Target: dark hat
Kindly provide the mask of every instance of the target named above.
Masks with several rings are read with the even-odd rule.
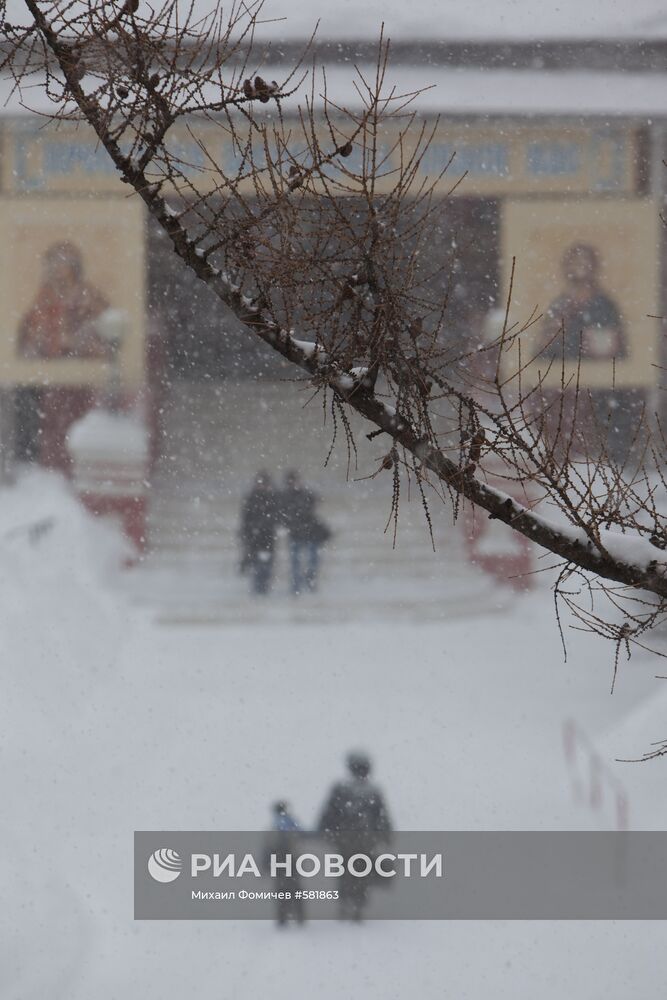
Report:
[[[356,777],[365,777],[371,772],[371,762],[369,757],[364,752],[354,751],[348,754],[346,760],[347,766],[350,772]]]

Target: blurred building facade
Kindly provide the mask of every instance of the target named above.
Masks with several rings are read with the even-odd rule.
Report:
[[[505,303],[512,260],[516,261],[513,307],[517,319],[547,308],[563,294],[563,260],[573,246],[586,245],[596,253],[601,286],[620,317],[623,351],[612,367],[604,346],[584,360],[585,384],[600,390],[614,383],[623,407],[662,405],[659,367],[665,360],[663,321],[667,275],[666,242],[660,219],[665,199],[667,41],[590,41],[571,43],[418,42],[394,46],[390,75],[405,92],[435,84],[418,102],[424,118],[441,122],[421,169],[432,177],[453,161],[437,189],[449,200],[436,253],[450,261],[449,336],[482,339],[487,314]],[[256,400],[277,417],[285,460],[320,466],[326,451],[289,380],[290,370],[240,327],[207,288],[181,266],[136,199],[129,199],[105,154],[84,130],[49,126],[10,105],[0,119],[0,289],[3,329],[0,344],[3,454],[68,469],[64,441],[70,424],[107,391],[109,359],[93,334],[98,313],[110,308],[124,316],[125,334],[119,349],[119,369],[126,406],[140,400],[150,432],[154,490],[182,489],[208,461],[207,476],[236,497],[256,466],[271,458],[269,447],[247,448],[249,427],[257,428]],[[325,44],[317,52],[343,90],[351,78],[350,63],[371,64],[374,49],[368,42]],[[243,387],[246,379],[259,380],[262,389],[250,399]],[[281,47],[284,61],[301,48],[295,43]],[[201,156],[193,139],[186,156]],[[217,441],[223,458],[211,456]]]

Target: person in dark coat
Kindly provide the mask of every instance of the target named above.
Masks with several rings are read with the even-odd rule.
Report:
[[[280,864],[284,863],[287,855],[296,856],[301,828],[290,812],[286,802],[278,801],[273,806],[273,830],[267,843],[265,863],[267,869],[270,870],[271,855],[275,855],[276,861]],[[273,880],[273,888],[279,893],[283,893],[285,898],[276,899],[276,919],[278,926],[285,926],[291,919],[303,925],[305,916],[303,899],[297,894],[301,887],[301,880],[297,874],[286,875],[283,870],[278,869],[278,873]]]
[[[252,489],[245,497],[242,504],[240,533],[242,550],[241,572],[250,572],[252,592],[258,595],[267,595],[270,589],[273,575],[275,542],[278,517],[278,500],[269,475],[266,471],[260,471],[256,477]]]
[[[280,515],[282,524],[287,528],[290,559],[290,579],[292,593],[297,596],[305,592],[314,592],[316,588],[320,556],[320,547],[330,538],[330,532],[327,526],[318,519],[316,511],[318,497],[302,484],[298,473],[293,469],[286,473],[285,484],[280,496]]]
[[[391,841],[392,827],[383,794],[369,779],[372,764],[365,753],[353,752],[347,756],[347,765],[350,776],[347,780],[335,784],[323,809],[318,826],[318,831],[345,859],[347,870],[347,860],[353,855],[359,853],[374,857]],[[368,893],[372,876],[359,877],[345,873],[340,879],[340,919],[361,920],[368,901]]]

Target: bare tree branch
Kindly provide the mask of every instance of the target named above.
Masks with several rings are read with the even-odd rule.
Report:
[[[667,528],[657,497],[663,487],[664,439],[658,422],[643,412],[628,450],[620,459],[610,446],[610,426],[583,383],[581,364],[566,364],[563,324],[550,315],[513,321],[511,287],[497,333],[482,345],[454,340],[448,327],[447,263],[433,258],[434,237],[447,202],[436,195],[442,175],[427,177],[423,160],[435,133],[413,110],[417,94],[398,94],[388,82],[388,45],[381,38],[375,72],[352,77],[356,98],[348,105],[328,97],[326,74],[311,70],[304,103],[296,107],[293,95],[305,85],[303,61],[268,81],[272,53],[254,42],[262,4],[234,5],[226,16],[219,6],[203,19],[175,0],[151,8],[100,0],[24,0],[33,22],[23,30],[4,25],[4,67],[23,94],[37,80],[51,100],[53,119],[90,125],[120,174],[168,236],[177,255],[257,337],[293,364],[333,408],[351,442],[345,407],[357,412],[388,437],[387,453],[375,473],[393,475],[394,518],[403,477],[416,480],[428,516],[427,493],[471,503],[557,556],[562,567],[555,591],[586,627],[610,638],[618,651],[637,641],[667,613]],[[608,598],[610,621],[585,609],[583,592]],[[200,155],[199,164],[190,163],[176,139],[185,132]],[[527,501],[513,499],[517,484]]]

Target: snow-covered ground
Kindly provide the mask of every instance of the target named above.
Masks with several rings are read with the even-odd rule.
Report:
[[[337,998],[506,998],[531,1000],[652,997],[667,968],[662,924],[384,923],[354,927],[324,923],[281,934],[268,923],[135,923],[132,918],[132,834],[134,829],[262,829],[270,801],[286,796],[305,825],[311,823],[348,747],[364,746],[372,753],[397,826],[406,829],[557,829],[611,827],[615,807],[606,784],[599,811],[575,799],[563,749],[563,723],[572,718],[603,755],[604,768],[626,791],[632,828],[658,827],[666,820],[661,796],[666,764],[616,764],[614,756],[639,755],[667,731],[667,711],[655,673],[663,673],[658,660],[639,655],[623,668],[611,697],[611,650],[596,639],[572,632],[565,664],[547,591],[505,601],[503,611],[436,621],[396,621],[376,608],[376,619],[349,624],[277,621],[258,616],[248,623],[198,626],[158,624],[148,604],[130,602],[117,577],[126,550],[114,527],[85,515],[60,479],[34,471],[0,494],[0,733],[3,815],[0,843],[0,997],[4,1000],[75,1000],[221,998]],[[646,734],[636,720],[651,715]]]

